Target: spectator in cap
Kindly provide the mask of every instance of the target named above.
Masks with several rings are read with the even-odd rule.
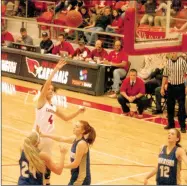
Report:
[[[14,41],[14,39],[11,33],[9,33],[6,29],[6,27],[2,26],[1,39],[2,46],[3,45],[5,45],[5,41],[15,42]]]
[[[40,48],[44,50],[44,53],[52,53],[52,50],[54,46],[52,41],[49,37],[47,32],[43,32],[42,35],[42,41],[40,43]]]
[[[86,47],[85,46],[85,42],[83,41],[79,41],[78,44],[79,46],[75,51],[73,55],[74,59],[77,60],[83,60],[84,61],[90,54],[90,50]]]
[[[15,41],[26,45],[33,45],[33,40],[31,36],[27,35],[27,31],[26,28],[21,28],[20,31],[21,37],[20,37]]]
[[[56,55],[60,55],[60,56],[72,58],[72,57],[74,53],[74,49],[70,42],[65,41],[65,39],[63,34],[61,34],[58,36],[58,40],[54,47],[52,51],[52,54]]]

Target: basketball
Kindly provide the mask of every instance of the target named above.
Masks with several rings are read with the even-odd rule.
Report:
[[[67,26],[74,27],[79,27],[82,23],[82,16],[78,11],[74,10],[70,11],[69,11],[66,16],[66,22]]]

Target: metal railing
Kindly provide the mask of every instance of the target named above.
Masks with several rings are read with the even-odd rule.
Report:
[[[35,20],[28,18],[19,17],[13,16],[15,17],[2,17],[3,20],[10,21],[15,21],[23,23],[23,27],[26,27],[27,29],[27,24],[32,24],[40,26],[47,26],[50,30],[53,36],[54,35],[56,31],[52,28],[67,29],[72,30],[76,32],[83,32],[83,33],[87,32],[94,33],[98,34],[99,37],[98,38],[102,40],[105,44],[111,46],[107,48],[109,48],[113,47],[114,40],[117,39],[115,38],[121,39],[125,36],[124,35],[115,33],[102,32],[92,31],[88,29],[78,28],[71,27],[62,25],[57,25],[52,23],[50,24],[48,23],[38,22]],[[75,40],[75,38],[71,38],[73,39],[67,39],[70,40]],[[39,33],[40,33],[40,29],[39,28]],[[39,35],[38,37],[40,37],[40,34]],[[67,34],[68,36],[70,35],[68,34]]]

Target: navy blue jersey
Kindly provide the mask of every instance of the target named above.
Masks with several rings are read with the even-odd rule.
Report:
[[[73,169],[71,169],[71,178],[69,184],[70,185],[90,185],[91,181],[90,166],[90,159],[89,150],[88,148],[88,152],[83,156],[80,164],[77,168]],[[82,140],[87,141],[83,138],[77,141],[75,140],[73,143],[71,150],[71,162],[73,162],[75,158],[76,150],[76,148],[79,142]]]
[[[20,169],[20,176],[18,181],[18,185],[43,185],[43,174],[41,173],[36,173],[36,177],[35,179],[33,175],[29,170],[29,163],[27,159],[26,158],[24,151],[22,151],[21,156],[19,161]]]
[[[159,155],[158,164],[158,168],[156,180],[157,181],[157,185],[175,185],[180,184],[180,178],[181,162],[177,160],[176,155],[176,151],[178,147],[176,145],[168,155],[167,152],[167,146],[164,146],[162,150]]]

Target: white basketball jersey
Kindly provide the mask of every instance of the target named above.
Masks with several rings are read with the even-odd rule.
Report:
[[[56,106],[53,105],[48,103],[47,101],[44,106],[40,109],[36,109],[36,118],[34,128],[35,130],[37,125],[40,127],[40,131],[43,133],[53,133],[54,129],[54,115],[56,111]]]

